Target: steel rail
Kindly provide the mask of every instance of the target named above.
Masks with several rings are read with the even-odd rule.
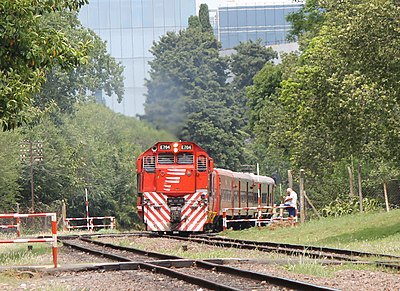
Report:
[[[313,258],[329,258],[344,261],[348,261],[352,262],[357,261],[350,257],[337,254],[331,254],[315,251],[310,251],[307,249],[293,249],[289,248],[277,247],[266,245],[258,245],[256,244],[233,241],[218,240],[216,239],[208,240],[207,238],[187,237],[182,237],[166,235],[162,235],[162,237],[179,240],[188,241],[223,247],[230,247],[242,249],[255,250],[266,252],[272,252],[284,254],[291,256],[295,255],[306,256]]]
[[[189,241],[193,242],[225,247],[233,247],[243,249],[257,250],[261,251],[282,253],[288,255],[305,255],[314,258],[322,258],[320,257],[328,258],[356,263],[375,265],[379,267],[389,268],[397,270],[400,270],[399,256],[394,255],[380,254],[340,249],[298,245],[266,242],[232,239],[215,236],[210,236],[198,235],[186,238],[186,237],[171,236],[167,235],[161,235],[164,237],[179,240]],[[398,260],[398,262],[372,261],[361,261],[355,258],[356,256],[363,257],[367,257],[388,258]],[[296,248],[291,249],[292,245]]]
[[[269,275],[226,266],[222,266],[218,264],[201,260],[194,260],[193,262],[197,267],[210,270],[217,270],[218,272],[232,275],[246,279],[252,279],[260,282],[264,281],[274,285],[290,288],[297,290],[338,290],[327,287],[315,285],[304,282]],[[165,264],[165,262],[138,262],[139,267],[149,270],[159,272],[168,276],[183,280],[189,283],[193,283],[199,286],[216,290],[242,290],[202,278],[172,270],[164,266],[160,266],[159,264]],[[185,259],[176,256],[172,256],[153,252],[149,252],[129,247],[124,247],[92,240],[87,238],[81,238],[81,240],[86,242],[91,243],[105,247],[128,252],[140,253],[146,256],[152,256],[152,257],[173,259],[179,261],[185,261]],[[61,241],[66,245],[92,254],[97,256],[101,256],[121,262],[134,262],[127,258],[105,252],[104,250],[100,251],[95,250],[81,246],[69,242]],[[172,265],[170,260],[168,265]]]
[[[384,254],[380,254],[374,253],[351,250],[333,248],[316,246],[304,245],[295,244],[279,243],[271,242],[253,241],[237,239],[233,239],[217,236],[196,235],[191,237],[200,238],[205,238],[208,240],[221,241],[230,242],[234,242],[240,244],[246,244],[260,246],[265,246],[278,248],[291,249],[296,249],[306,251],[313,251],[329,253],[351,256],[364,257],[377,257],[393,259],[400,260],[400,256]]]

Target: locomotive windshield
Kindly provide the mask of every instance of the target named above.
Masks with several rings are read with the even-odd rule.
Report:
[[[172,154],[159,154],[158,157],[158,164],[164,164],[162,165],[170,164],[174,164],[174,155]]]
[[[183,153],[177,155],[177,164],[181,164],[186,165],[193,164],[194,158],[193,154]]]

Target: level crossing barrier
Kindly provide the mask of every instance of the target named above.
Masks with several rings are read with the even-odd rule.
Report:
[[[115,217],[111,216],[104,216],[102,217],[95,217],[75,218],[66,218],[65,221],[65,226],[67,230],[77,229],[81,229],[85,228],[89,231],[93,231],[95,227],[96,228],[107,228],[114,229],[115,227]],[[95,224],[94,221],[97,220],[104,220],[109,218],[110,222],[111,223],[107,224],[103,223],[104,224]],[[86,225],[71,225],[71,221],[86,221]]]
[[[18,239],[0,240],[0,244],[3,243],[31,243],[52,242],[52,252],[54,267],[57,268],[57,225],[56,213],[31,213],[29,214],[0,214],[0,219],[8,219],[12,218],[17,220],[19,223],[20,218],[24,218],[47,217],[51,217],[52,224],[51,222],[52,238],[42,238],[38,239],[28,238]]]
[[[17,237],[20,237],[20,218],[17,217],[16,220],[16,224],[14,224],[14,218],[12,219],[12,223],[7,225],[8,224],[0,225],[0,229],[16,229]]]
[[[228,223],[245,222],[254,222],[256,226],[260,226],[263,224],[269,224],[274,222],[283,221],[290,221],[297,222],[297,210],[296,212],[296,216],[292,218],[290,217],[285,217],[285,211],[288,206],[286,206],[282,205],[250,207],[223,208],[222,216],[223,218],[223,230],[226,230],[228,227]],[[248,211],[250,210],[255,210],[257,214],[255,218],[234,218],[234,211],[238,211],[238,215],[243,211]],[[229,219],[227,215],[227,211],[232,211],[232,217]],[[266,209],[268,211],[262,211]]]

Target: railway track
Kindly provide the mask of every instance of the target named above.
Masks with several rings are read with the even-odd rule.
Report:
[[[188,237],[183,237],[167,235],[160,235],[163,237],[178,240],[188,241],[216,246],[263,251],[264,252],[272,252],[295,256],[307,256],[313,258],[319,258],[346,261],[354,263],[373,264],[380,267],[395,269],[400,271],[400,256],[391,255],[357,251],[351,250],[314,246],[268,242],[253,241],[227,238],[218,236],[200,235],[195,235]],[[370,262],[361,258],[371,258]]]
[[[320,286],[280,277],[271,276],[266,274],[248,271],[233,267],[221,265],[221,260],[190,260],[164,254],[153,252],[149,252],[134,248],[115,245],[94,240],[88,237],[83,237],[73,240],[61,239],[62,243],[66,246],[98,256],[102,256],[115,261],[119,263],[99,265],[93,266],[92,269],[115,270],[146,270],[158,273],[212,290],[266,290],[278,286],[284,290],[336,290],[324,286]]]

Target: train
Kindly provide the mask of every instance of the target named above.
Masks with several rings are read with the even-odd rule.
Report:
[[[236,172],[225,169],[215,168],[213,159],[197,143],[181,141],[177,142],[158,142],[138,156],[136,164],[137,184],[137,211],[147,231],[162,233],[200,233],[210,231],[222,231],[223,216],[228,219],[233,220],[232,227],[240,229],[254,225],[254,219],[258,215],[257,208],[268,209],[263,206],[272,206],[274,202],[275,183],[273,178],[252,173]]]

